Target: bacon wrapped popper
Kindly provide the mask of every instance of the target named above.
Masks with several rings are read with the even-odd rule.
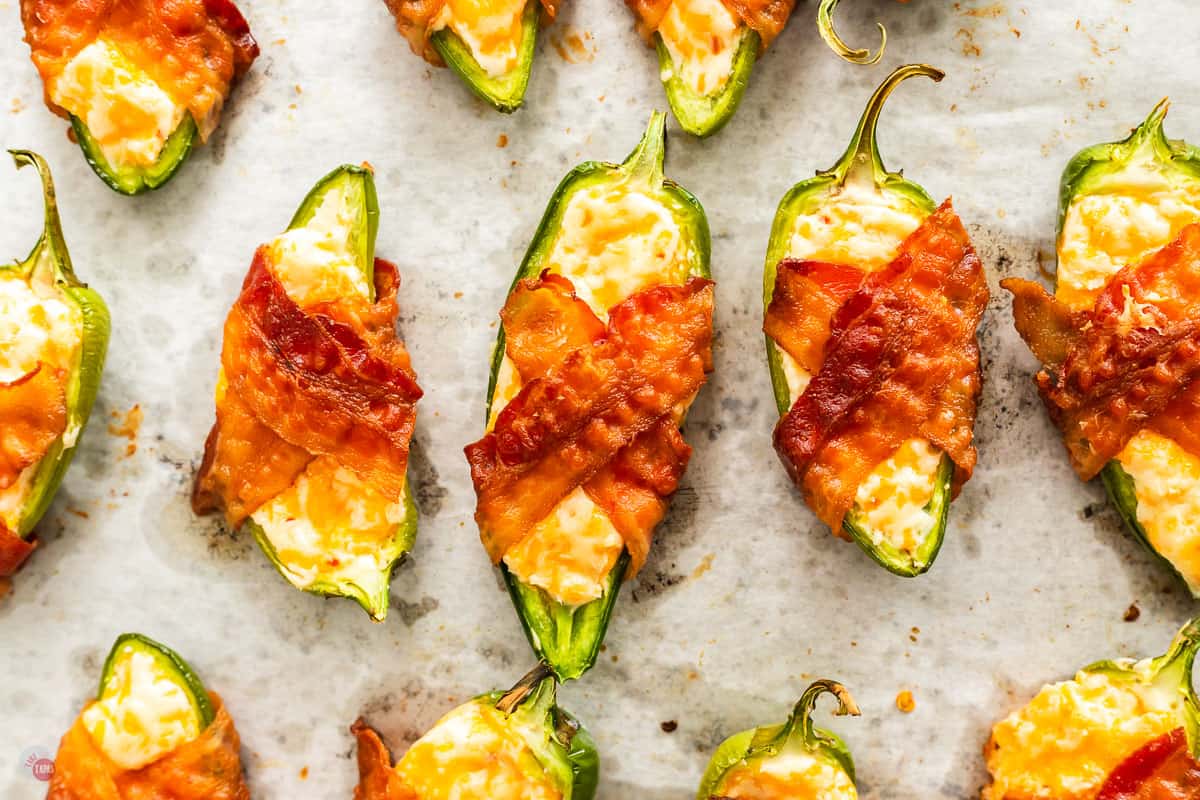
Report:
[[[0,579],[11,576],[34,549],[33,530],[50,505],[66,473],[97,396],[110,333],[110,317],[102,297],[76,278],[63,235],[51,175],[43,158],[29,151],[10,151],[18,167],[33,165],[42,179],[44,214],[43,232],[25,260],[0,266]]]
[[[87,705],[60,742],[46,800],[250,800],[239,756],[240,741],[233,722],[218,695],[208,692],[187,663],[169,648],[139,634],[123,634],[116,641],[104,665],[96,699]]]
[[[714,753],[702,779],[695,800],[798,800],[812,798],[823,800],[856,800],[855,769],[850,750],[835,733],[814,727],[812,717],[817,699],[824,693],[831,693],[838,701],[837,715],[859,715],[859,710],[848,690],[838,682],[819,679],[805,691],[785,723],[742,731],[724,740]]]
[[[1043,365],[1036,379],[1043,401],[1063,435],[1072,466],[1083,481],[1101,475],[1112,502],[1137,538],[1175,570],[1196,597],[1200,593],[1200,150],[1165,137],[1166,100],[1125,141],[1086,148],[1069,163],[1062,177],[1057,250],[1058,262],[1054,297],[1029,280],[1009,279],[1001,284],[1013,293],[1016,327]]]
[[[259,52],[247,23],[231,0],[21,0],[21,13],[32,58],[43,81],[46,105],[55,113],[69,119],[83,153],[96,174],[113,189],[128,196],[157,188],[170,179],[185,161],[197,139],[203,144],[212,134],[233,84],[247,71]]]
[[[511,113],[522,105],[531,73],[539,26],[551,24],[562,0],[384,0],[396,21],[397,29],[408,41],[413,51],[435,66],[449,66],[474,94],[502,113]]]
[[[415,421],[415,404],[421,395],[407,352],[395,333],[399,277],[394,264],[373,257],[379,214],[372,172],[367,168],[343,165],[322,179],[304,200],[285,233],[259,248],[226,324],[216,396],[217,415],[194,486],[193,507],[200,514],[222,509],[230,528],[247,527],[282,575],[296,587],[315,594],[351,597],[377,621],[387,616],[391,572],[415,541],[418,516],[406,478],[408,453]]]
[[[465,449],[478,499],[476,517],[485,549],[501,569],[533,649],[565,680],[579,677],[595,662],[620,585],[644,565],[652,535],[682,477],[691,452],[678,427],[711,368],[713,285],[709,277],[709,232],[703,209],[691,194],[663,176],[665,115],[655,112],[640,144],[621,165],[588,161],[570,172],[556,190],[520,267],[501,316],[488,393],[486,436]]]
[[[360,780],[355,792],[355,800],[593,800],[598,782],[599,758],[592,738],[574,717],[556,705],[556,681],[548,668],[541,664],[508,691],[481,695],[448,713],[410,747],[393,767],[390,753],[378,735],[360,718],[350,729],[357,739]]]
[[[884,168],[876,143],[876,126],[884,101],[898,83],[917,74],[940,81],[942,72],[922,64],[900,67],[875,91],[844,156],[833,168],[793,187],[781,202],[773,224],[764,273],[765,332],[768,362],[780,417],[774,436],[776,451],[810,507],[837,534],[849,535],[878,563],[897,575],[914,576],[929,570],[943,541],[950,502],[971,474],[977,457],[971,439],[981,382],[976,329],[989,297],[982,266],[949,199],[938,208],[923,188]]]
[[[638,33],[657,51],[661,79],[672,111],[684,130],[697,136],[706,137],[720,130],[733,116],[746,90],[752,69],[759,57],[783,30],[795,7],[795,0],[625,0],[636,17]],[[882,55],[886,34],[877,53],[849,48],[837,35],[832,24],[832,14],[839,0],[821,0],[817,19],[821,34],[835,51],[845,59],[864,64],[875,63]]]
[[[1180,631],[1165,656],[1142,660],[1122,659],[1097,662],[1078,672],[1072,680],[1045,686],[1030,702],[995,725],[984,752],[992,783],[983,790],[983,800],[1190,800],[1200,796],[1200,704],[1192,684],[1193,665],[1200,642],[1200,620],[1193,620]]]

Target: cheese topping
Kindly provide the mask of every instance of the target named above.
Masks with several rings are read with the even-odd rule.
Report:
[[[514,729],[502,713],[489,705],[473,702],[456,708],[444,717],[428,732],[414,743],[395,766],[396,773],[419,800],[560,800],[562,794],[552,783],[521,733]]]
[[[923,215],[899,196],[848,182],[838,193],[811,210],[796,217],[790,233],[788,257],[849,265],[874,272],[888,265],[897,256],[901,243],[923,222]],[[934,496],[942,453],[924,439],[911,439],[902,444],[893,456],[879,465],[858,488],[853,509],[877,543],[885,542],[907,553],[919,548],[936,520],[927,507]],[[803,394],[813,376],[782,348],[777,348],[792,404]]]
[[[115,45],[103,39],[97,39],[79,51],[60,74],[49,82],[49,94],[52,101],[83,121],[98,144],[105,159],[114,166],[150,166],[156,162],[166,141],[182,120],[186,110],[142,70],[125,57]]]
[[[518,64],[523,36],[522,18],[525,6],[524,0],[447,0],[429,29],[433,31],[448,27],[463,41],[480,67],[492,78],[502,77],[513,71]]]
[[[385,548],[406,516],[404,495],[394,501],[364,482],[353,472],[339,465],[330,457],[319,457],[311,462],[291,486],[255,511],[250,517],[260,526],[287,570],[286,576],[293,585],[303,589],[323,579],[351,581],[363,587],[372,586],[388,560]]]
[[[677,75],[695,95],[712,96],[723,90],[732,74],[734,56],[746,28],[721,0],[674,0],[660,23],[658,32],[670,56],[671,67],[665,70],[661,78],[666,81]]]
[[[1110,279],[1124,266],[1138,262],[1175,239],[1184,226],[1200,219],[1200,188],[1192,184],[1174,184],[1147,154],[1145,158],[1133,161],[1119,174],[1111,176],[1093,192],[1077,197],[1066,211],[1059,243],[1056,297],[1075,310],[1089,309]]]
[[[120,651],[103,696],[83,710],[82,722],[98,748],[114,763],[125,770],[139,769],[198,737],[201,733],[200,720],[189,695],[161,665],[156,658],[127,644]]]
[[[780,754],[772,758],[760,759],[736,767],[728,771],[716,787],[716,794],[731,800],[856,800],[857,792],[854,783],[846,773],[827,760],[803,751]]]
[[[369,290],[366,276],[356,261],[350,238],[356,222],[356,213],[344,191],[330,191],[325,194],[313,217],[306,225],[288,231],[275,238],[269,245],[271,269],[291,299],[303,309],[345,298],[369,299]]]
[[[72,372],[76,367],[82,342],[82,316],[78,307],[65,301],[50,279],[29,281],[11,271],[0,271],[0,382],[11,382],[30,372],[41,362]],[[35,475],[40,465],[40,461],[25,468],[14,483],[0,491],[0,523],[11,530],[19,530],[20,516]],[[63,436],[64,447],[73,447],[80,430],[69,421]],[[40,276],[48,271],[39,269],[35,271]]]
[[[983,791],[983,800],[1003,800],[1007,798],[1091,798],[1114,768],[1145,743],[1180,726],[1179,695],[1126,681],[1115,681],[1104,674],[1080,672],[1074,680],[1045,686],[1029,704],[995,725],[986,758],[994,783]]]
[[[527,536],[505,554],[504,563],[524,584],[541,587],[564,604],[577,606],[602,597],[606,577],[614,566],[624,547],[623,539],[603,510],[596,505],[581,487],[577,488],[561,501],[550,515],[535,526]]]
[[[1148,430],[1142,430],[1132,438],[1118,457],[1123,468],[1133,478],[1137,503],[1137,518],[1152,546],[1178,570],[1190,587],[1200,590],[1200,457],[1186,451],[1172,440]]]
[[[624,186],[598,185],[573,193],[563,214],[562,227],[543,262],[546,269],[570,278],[579,297],[603,320],[609,308],[635,293],[658,284],[682,284],[687,278],[694,253],[668,208],[655,198]],[[603,596],[605,581],[624,548],[623,540],[606,514],[580,488],[576,489],[504,556],[505,565],[523,584],[540,587],[559,603],[576,606]],[[492,430],[498,413],[521,391],[521,377],[506,354],[499,366],[487,430]]]

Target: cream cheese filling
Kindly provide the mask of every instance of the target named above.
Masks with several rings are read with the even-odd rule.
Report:
[[[661,75],[664,82],[677,75],[693,93],[700,96],[712,96],[722,91],[732,75],[734,56],[747,27],[719,0],[674,0],[661,21],[658,32],[670,56],[671,66]]]
[[[734,800],[857,800],[857,789],[848,775],[828,760],[801,750],[792,750],[772,757],[759,759],[735,767],[726,773],[716,788],[717,794]]]
[[[478,64],[490,78],[499,78],[511,73],[518,65],[523,35],[524,0],[447,0],[429,28],[434,31],[449,27],[465,44]]]

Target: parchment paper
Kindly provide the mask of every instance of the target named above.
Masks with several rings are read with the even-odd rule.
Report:
[[[756,68],[744,102],[726,131],[703,143],[674,130],[666,170],[703,201],[714,233],[713,271],[718,283],[716,370],[688,420],[692,465],[642,575],[620,598],[600,663],[582,680],[561,689],[561,701],[590,727],[601,748],[603,800],[690,798],[712,748],[728,733],[781,719],[811,678],[838,677],[856,693],[864,716],[828,722],[852,745],[864,798],[974,798],[985,779],[980,752],[992,722],[1024,702],[1040,686],[1103,656],[1157,654],[1196,607],[1179,584],[1124,533],[1100,486],[1078,483],[1029,381],[1036,364],[1016,336],[998,279],[1052,268],[1056,181],[1066,161],[1080,146],[1121,137],[1165,94],[1176,99],[1168,133],[1200,141],[1195,9],[1189,0],[1082,0],[1017,3],[862,0],[843,4],[838,23],[851,43],[873,43],[876,17],[892,35],[883,64],[869,69],[839,62],[817,38],[814,3],[802,1],[787,30]],[[49,754],[94,689],[103,658],[118,632],[141,631],[175,647],[225,699],[243,737],[246,768],[256,799],[348,798],[356,778],[349,724],[361,713],[399,750],[467,696],[513,682],[534,662],[512,608],[478,541],[463,445],[479,436],[497,309],[556,181],[581,159],[620,160],[636,143],[651,108],[666,108],[653,54],[634,34],[630,13],[616,0],[573,0],[541,39],[526,108],[506,118],[473,99],[455,77],[412,56],[380,1],[244,0],[263,54],[232,98],[219,130],[165,189],[132,200],[114,194],[92,175],[61,121],[44,109],[14,0],[0,1],[0,145],[35,148],[51,161],[76,271],[105,295],[115,320],[108,367],[98,403],[71,472],[41,528],[41,543],[0,608],[0,795],[21,800],[45,795],[25,760]],[[775,415],[760,333],[761,265],[775,205],[788,187],[841,154],[868,94],[894,65],[919,59],[947,69],[941,86],[915,79],[897,90],[880,128],[885,159],[941,198],[952,194],[986,265],[995,296],[982,327],[986,387],[977,430],[980,467],[953,508],[947,542],[931,573],[914,581],[888,576],[853,545],[833,539],[804,507],[769,445]],[[281,230],[312,183],[339,162],[373,163],[383,212],[377,253],[401,265],[401,325],[424,389],[412,462],[422,526],[412,560],[395,575],[388,622],[375,626],[354,603],[307,596],[281,580],[249,538],[192,515],[186,499],[212,414],[221,325],[257,245]],[[0,254],[22,257],[39,232],[41,203],[34,173],[0,165]],[[136,404],[145,415],[135,438],[109,433]],[[911,690],[916,710],[900,713],[895,697]]]

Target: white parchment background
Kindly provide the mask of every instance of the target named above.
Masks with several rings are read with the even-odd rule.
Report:
[[[117,633],[138,630],[173,645],[226,700],[242,735],[248,776],[256,799],[349,798],[356,776],[347,726],[362,713],[399,749],[468,695],[513,682],[533,661],[512,609],[478,541],[463,446],[478,435],[497,310],[550,193],[565,170],[585,158],[620,160],[636,142],[651,108],[666,108],[652,53],[635,37],[629,12],[615,0],[572,0],[541,40],[526,109],[506,118],[473,99],[452,75],[414,58],[377,0],[242,0],[263,54],[233,97],[220,129],[164,190],[129,200],[94,178],[59,120],[45,110],[13,0],[0,0],[0,145],[39,150],[54,168],[67,239],[79,274],[107,297],[115,323],[100,399],[72,470],[41,529],[42,544],[0,607],[0,796],[21,799],[45,794],[21,762],[33,747],[51,751],[92,691],[104,656]],[[762,259],[775,206],[787,188],[838,157],[872,88],[898,63],[922,60],[947,69],[942,85],[914,79],[896,92],[880,130],[885,157],[940,198],[952,194],[988,269],[990,282],[1051,267],[1056,183],[1065,161],[1081,146],[1120,137],[1165,94],[1175,99],[1168,132],[1200,140],[1195,5],[1187,0],[1084,0],[1005,3],[863,0],[843,4],[840,27],[851,42],[873,42],[875,17],[892,35],[884,63],[872,69],[841,63],[818,40],[809,1],[756,69],[743,105],[728,128],[708,142],[672,135],[667,172],[697,194],[709,212],[718,300],[717,368],[688,421],[692,466],[642,576],[622,593],[599,665],[560,697],[589,726],[602,749],[601,799],[690,798],[713,745],[735,730],[780,719],[812,677],[838,677],[855,691],[864,716],[832,723],[853,748],[866,798],[973,798],[985,779],[979,754],[991,722],[1023,702],[1039,685],[1104,656],[1158,653],[1195,607],[1180,587],[1124,534],[1100,487],[1077,482],[1028,379],[1035,364],[1012,330],[1007,301],[996,296],[981,327],[986,384],[977,432],[980,466],[953,509],[948,540],[932,573],[912,581],[886,575],[853,546],[833,539],[803,506],[769,446],[775,416],[759,333]],[[376,626],[350,601],[325,601],[288,587],[249,540],[192,515],[186,498],[212,416],[221,324],[257,245],[283,228],[311,183],[339,162],[373,163],[383,212],[377,252],[401,265],[401,324],[424,388],[412,465],[423,520],[413,558],[395,575],[390,619]],[[21,257],[36,237],[42,208],[34,174],[0,163],[0,255]],[[135,454],[105,427],[137,403],[144,412]],[[894,697],[912,690],[916,710],[901,714]],[[1142,610],[1137,622],[1121,621],[1131,602]]]

